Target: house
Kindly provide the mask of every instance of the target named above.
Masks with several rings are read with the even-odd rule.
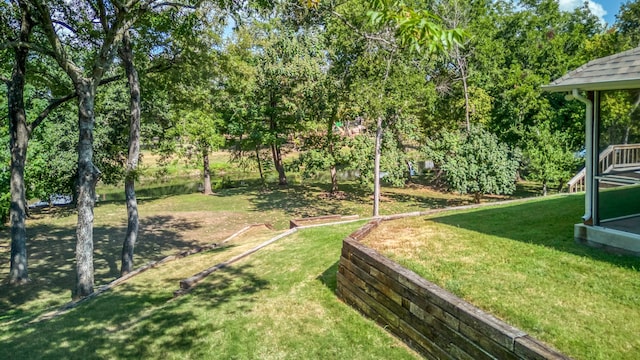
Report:
[[[585,166],[582,184],[575,183],[569,186],[581,185],[580,189],[585,191],[585,208],[582,222],[575,225],[574,234],[576,241],[592,246],[601,247],[611,251],[640,255],[640,47],[594,60],[543,87],[545,91],[567,93],[566,99],[581,101],[586,108],[585,125]]]

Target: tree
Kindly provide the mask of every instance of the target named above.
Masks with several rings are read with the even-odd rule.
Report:
[[[640,46],[640,1],[636,0],[631,0],[622,4],[616,18],[615,26],[619,29],[622,34],[630,39],[633,47]]]
[[[26,245],[26,227],[25,223],[26,213],[26,203],[24,183],[24,168],[26,160],[28,138],[31,130],[27,120],[24,101],[24,91],[27,56],[29,51],[27,47],[15,47],[15,55],[14,66],[11,80],[7,82],[7,87],[11,159],[11,203],[10,210],[11,232],[11,260],[9,280],[13,284],[20,284],[28,281],[28,271]],[[26,5],[20,1],[21,14],[20,27],[18,41],[28,44],[34,24]]]
[[[386,45],[384,66],[382,78],[383,88],[389,76],[389,72],[395,56],[396,51],[404,50],[417,54],[424,54],[443,53],[455,43],[460,43],[465,34],[461,29],[443,29],[441,25],[433,21],[438,18],[425,10],[416,10],[399,1],[383,0],[375,0],[370,3],[372,8],[367,14],[373,24],[387,32],[391,31],[395,37],[391,40],[379,37],[381,43]],[[379,109],[371,115],[376,119],[376,132],[374,152],[374,197],[373,216],[379,216],[380,184],[380,164],[383,133],[383,123],[386,114]],[[383,98],[383,93],[379,92],[379,100]],[[392,41],[397,39],[397,44]]]
[[[130,116],[129,129],[128,152],[125,174],[125,198],[127,210],[127,231],[123,243],[121,259],[121,275],[125,275],[133,270],[133,259],[134,249],[138,234],[139,221],[137,201],[135,190],[136,173],[140,152],[140,116],[141,110],[140,87],[139,77],[133,59],[133,51],[130,38],[130,31],[124,33],[122,45],[120,49],[120,57],[127,76],[130,99]]]
[[[288,136],[303,129],[309,118],[307,111],[309,102],[313,97],[315,85],[321,75],[321,68],[325,62],[323,55],[318,47],[319,41],[317,34],[310,29],[291,29],[286,25],[275,20],[270,24],[266,24],[260,35],[260,50],[257,56],[258,69],[256,74],[255,101],[259,109],[256,113],[257,117],[252,120],[265,124],[264,142],[270,147],[274,165],[278,173],[278,185],[287,185],[287,181],[283,159],[282,145],[287,141]]]
[[[443,171],[444,179],[450,190],[456,191],[462,194],[473,194],[475,203],[479,203],[484,194],[510,194],[514,192],[519,162],[519,157],[518,153],[510,149],[504,144],[499,142],[496,136],[479,127],[472,127],[470,132],[444,132],[439,139],[429,141],[426,146],[426,155]]]
[[[2,19],[7,16],[1,29],[6,36],[6,42],[0,44],[0,48],[10,48],[13,53],[13,66],[10,79],[2,78],[7,87],[7,108],[8,112],[11,161],[10,166],[10,198],[9,215],[11,223],[11,256],[9,278],[10,284],[25,284],[28,280],[28,266],[26,244],[27,240],[26,227],[26,201],[25,170],[29,139],[32,133],[55,108],[74,97],[70,95],[50,101],[48,105],[38,108],[34,106],[40,113],[29,122],[25,100],[25,91],[27,64],[30,49],[34,48],[45,53],[40,46],[31,42],[32,33],[37,23],[34,17],[33,9],[27,1],[20,1],[16,3],[3,3]],[[30,96],[30,103],[40,103],[34,96]],[[40,67],[47,68],[46,62],[40,62]]]
[[[125,33],[143,14],[154,9],[173,8],[176,4],[148,1],[117,2],[73,3],[73,10],[69,9],[72,4],[60,3],[49,3],[41,1],[31,1],[53,57],[72,82],[78,101],[78,126],[79,130],[78,153],[77,202],[78,219],[76,231],[76,284],[72,292],[74,298],[85,297],[93,292],[93,209],[95,201],[95,186],[102,172],[94,165],[93,135],[95,124],[95,104],[96,90],[105,73],[109,68]],[[80,47],[86,51],[80,56]]]
[[[525,142],[526,145],[524,154],[525,162],[525,166],[528,172],[527,179],[541,182],[543,186],[543,196],[547,196],[548,186],[549,183],[556,183],[561,187],[569,180],[576,170],[579,160],[571,149],[569,137],[567,133],[556,131],[551,131],[549,124],[542,124],[538,126],[529,128]]]

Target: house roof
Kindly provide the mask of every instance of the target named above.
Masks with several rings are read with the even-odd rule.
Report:
[[[640,46],[633,49],[591,61],[555,80],[548,85],[542,86],[543,90],[554,92],[569,91],[576,89],[587,91],[602,90],[616,90],[640,88]]]

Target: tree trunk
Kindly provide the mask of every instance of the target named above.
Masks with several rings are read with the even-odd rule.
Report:
[[[121,258],[121,276],[125,275],[133,270],[133,263],[134,249],[137,239],[139,227],[139,218],[137,202],[135,191],[136,172],[140,153],[140,125],[141,107],[140,86],[138,74],[133,61],[133,54],[130,41],[128,30],[123,37],[123,45],[120,53],[127,77],[130,95],[130,119],[128,149],[128,154],[125,177],[125,193],[128,218],[127,223],[127,230],[123,244]]]
[[[283,186],[287,186],[287,181],[285,171],[283,164],[281,150],[279,146],[275,143],[271,143],[271,147],[274,164],[278,173],[279,179],[279,185]]]
[[[93,253],[93,228],[95,197],[95,187],[101,173],[93,163],[93,132],[95,120],[94,116],[95,84],[91,80],[83,78],[75,85],[78,97],[78,114],[79,132],[78,155],[78,198],[77,203],[78,219],[76,233],[77,240],[76,247],[76,284],[73,294],[74,299],[85,297],[93,293],[94,280]]]
[[[547,181],[543,181],[543,196],[547,196],[548,190]]]
[[[482,193],[480,192],[475,192],[474,195],[474,202],[475,204],[479,204],[480,202],[482,197]]]
[[[202,154],[203,158],[203,162],[204,184],[204,194],[207,195],[211,195],[212,193],[210,169],[209,154],[208,148],[204,148]]]
[[[266,186],[266,184],[263,173],[262,165],[259,152],[259,147],[257,146],[256,145],[255,150],[256,158],[259,172],[262,186],[264,189]]]
[[[336,137],[333,132],[333,126],[335,122],[337,111],[334,107],[333,113],[329,120],[327,132],[328,146],[328,150],[331,157],[332,161],[330,168],[331,184],[331,188],[330,193],[333,194],[338,191],[338,184],[337,175],[336,162],[334,154],[334,144]]]
[[[26,62],[28,52],[27,48],[15,48],[15,62],[11,80],[8,86],[8,104],[11,160],[10,197],[10,206],[9,213],[11,228],[11,251],[9,281],[12,284],[22,284],[28,282],[28,267],[26,243],[26,203],[24,174],[29,134],[23,97],[25,80]]]
[[[378,117],[377,121],[377,125],[375,143],[374,175],[374,199],[373,216],[379,216],[380,189],[380,162],[381,152],[382,130],[382,117]]]
[[[465,112],[466,128],[467,132],[471,132],[470,125],[470,102],[468,89],[465,59],[461,56],[459,46],[455,44],[456,61],[457,59],[458,66],[463,84],[463,89],[465,101]]]
[[[331,165],[330,169],[331,181],[331,193],[333,194],[337,192],[339,192],[338,191],[337,170],[335,165]]]
[[[628,144],[629,138],[631,127],[631,125],[627,125],[625,128],[625,133],[623,141],[623,144]]]

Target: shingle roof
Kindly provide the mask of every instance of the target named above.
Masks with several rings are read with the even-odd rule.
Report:
[[[544,90],[553,92],[568,91],[575,89],[587,91],[600,90],[615,90],[640,88],[640,46],[620,53],[594,60],[566,74],[562,77],[541,88]]]

